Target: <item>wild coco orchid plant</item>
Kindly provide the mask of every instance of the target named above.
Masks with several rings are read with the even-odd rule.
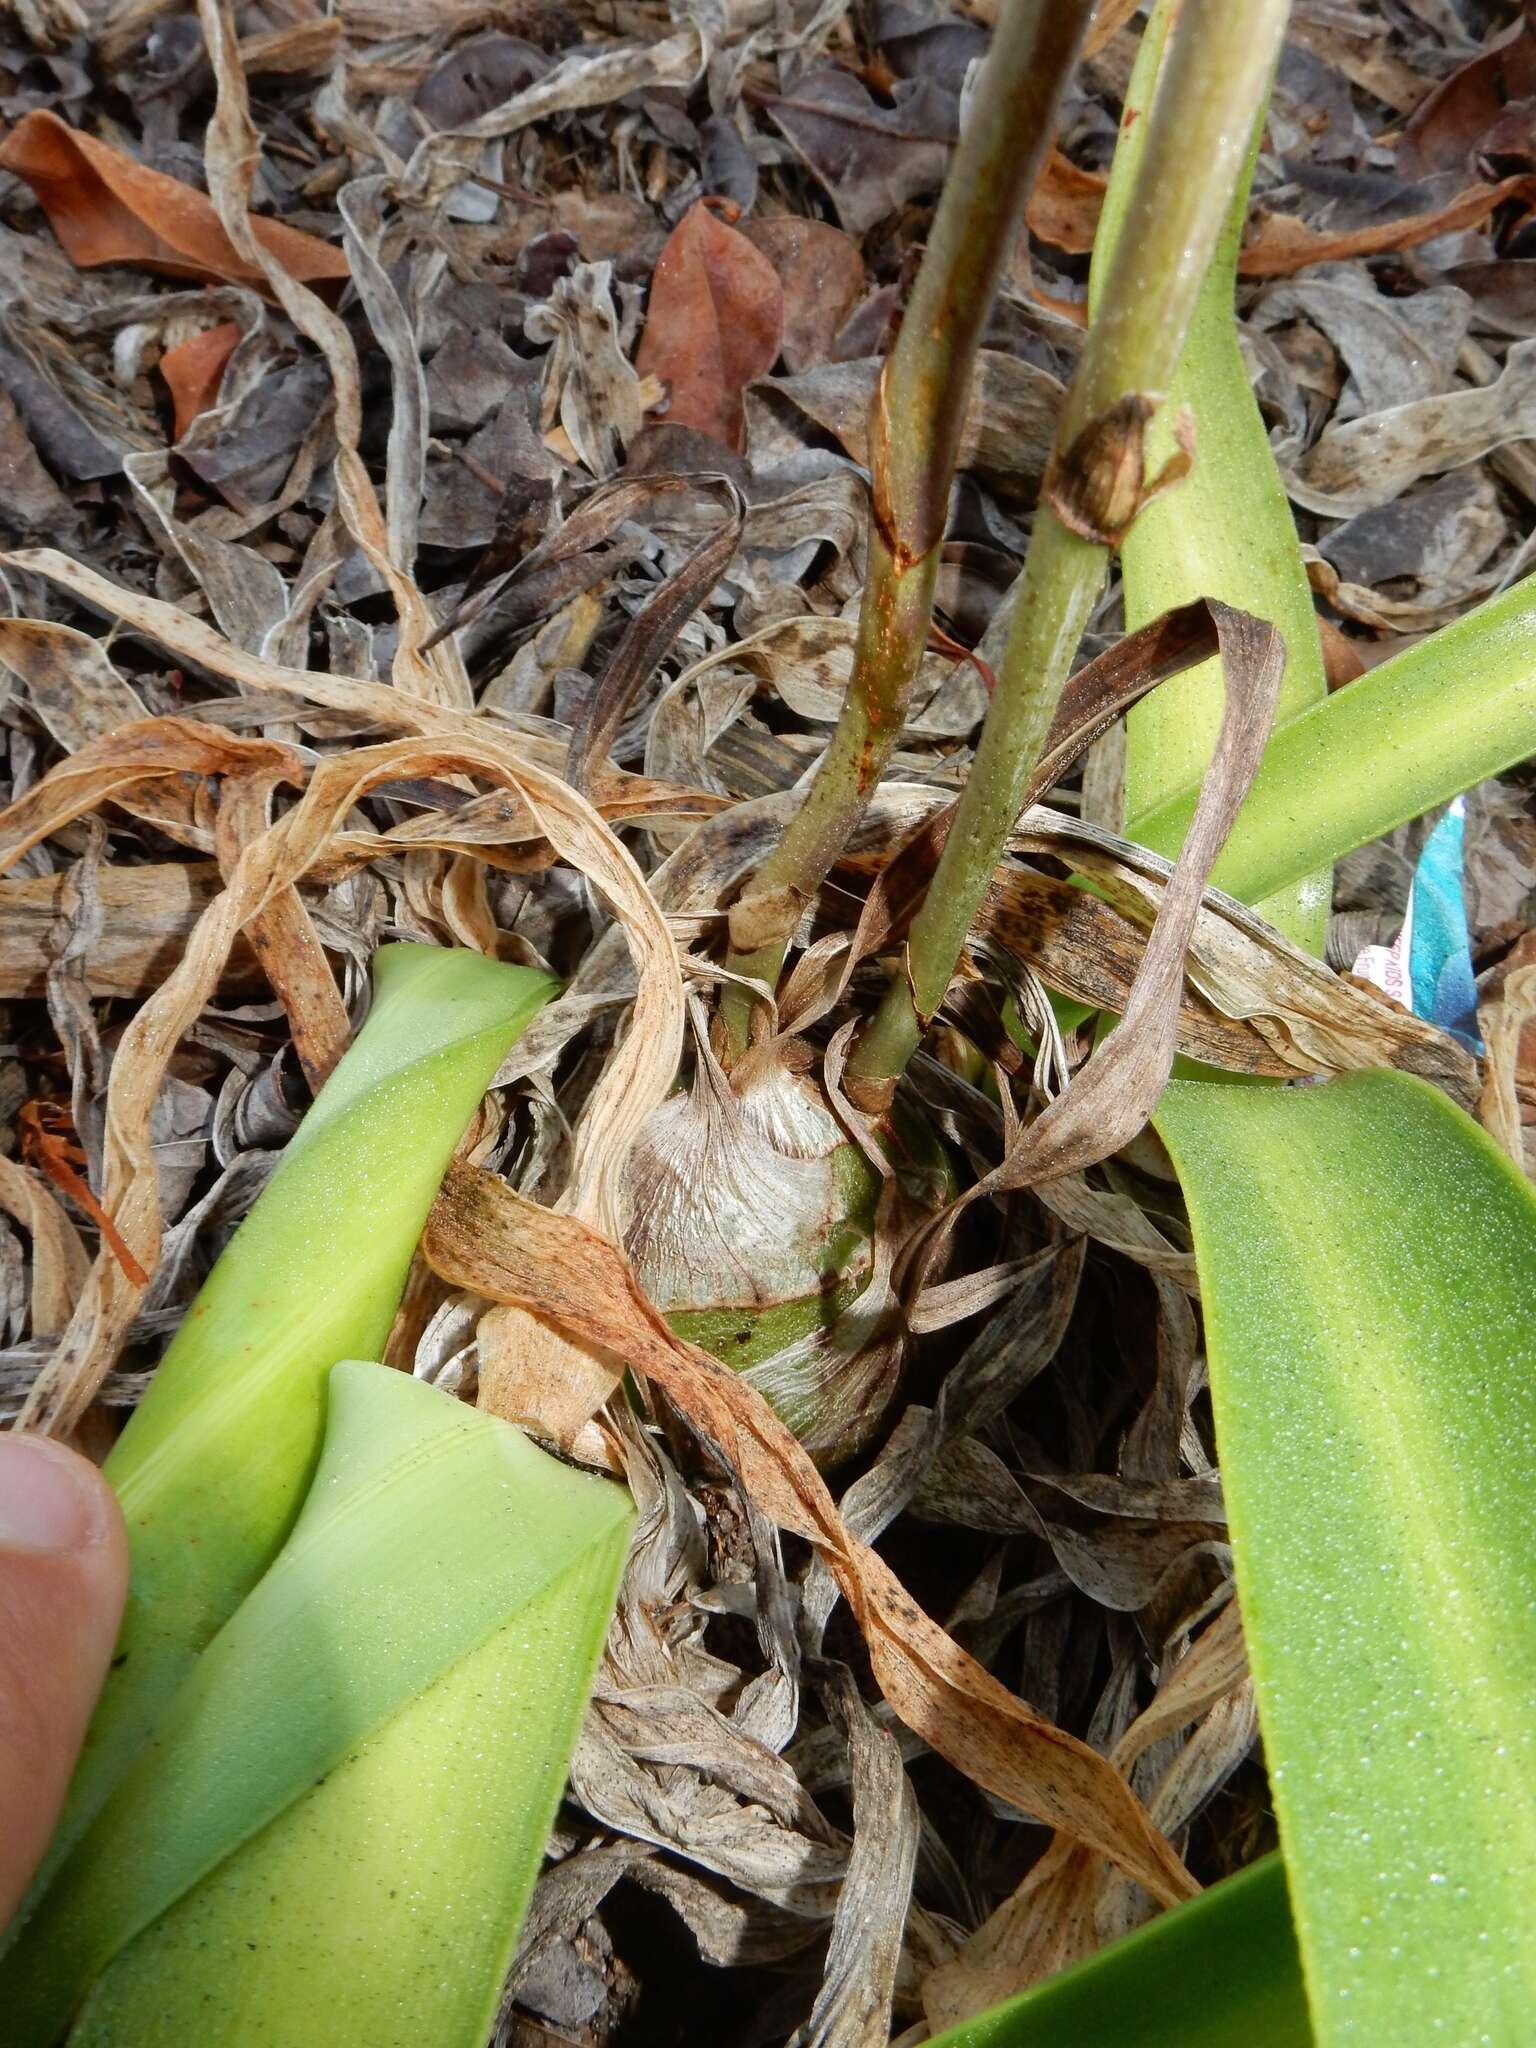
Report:
[[[849,1042],[843,1080],[868,1148],[763,1028],[759,999],[880,781],[925,646],[969,367],[1091,12],[1090,0],[1017,0],[1004,10],[874,410],[870,578],[843,717],[792,825],[731,913],[731,977],[692,1089],[657,1110],[630,1167],[630,1257],[673,1332],[631,1292],[624,1317],[582,1303],[610,1269],[546,1277],[548,1387],[519,1410],[540,1434],[580,1447],[571,1417],[545,1430],[584,1346],[670,1387],[704,1371],[706,1433],[746,1473],[783,1418],[823,1465],[867,1442],[888,1399],[899,1343],[868,1371],[871,1300],[889,1320],[891,1281],[872,1251],[884,1152],[928,1179],[904,1257],[921,1275],[965,1202],[950,1153],[891,1104],[1010,848],[1039,843],[1077,873],[1051,912],[1130,924],[1140,959],[1102,985],[1061,976],[1056,1008],[1012,1023],[1032,1043],[1098,1010],[1106,1022],[1089,1065],[1019,1132],[990,1189],[1026,1185],[1133,1139],[1150,1113],[1187,1201],[1242,1622],[1220,1640],[1251,1662],[1281,1851],[1052,1978],[933,2037],[947,2048],[1512,2046],[1536,2012],[1536,1539],[1536,1201],[1520,1171],[1467,1112],[1469,1064],[1318,965],[1332,862],[1536,749],[1536,582],[1526,582],[1328,695],[1305,568],[1236,338],[1235,263],[1284,0],[1160,0],[1132,80],[1093,264],[1091,320],[1044,487],[994,698],[955,816],[930,834],[898,972]],[[438,1187],[505,1053],[554,991],[548,978],[469,953],[392,945],[376,956],[372,1011],[195,1301],[107,1465],[131,1528],[134,1585],[123,1635],[58,1836],[0,1962],[0,2009],[11,2048],[329,2042],[477,2048],[491,2029],[614,1604],[634,1516],[628,1490],[379,1360]],[[1125,713],[1127,838],[1044,826],[1027,806]],[[446,1205],[507,1233],[479,1267],[442,1225],[433,1263],[494,1293],[541,1214],[453,1168]],[[882,1567],[843,1533],[812,1465],[789,1447],[808,1522],[881,1662]],[[1223,1079],[1221,1015],[1263,1016],[1258,970],[1293,992],[1270,1059]],[[1119,556],[1132,655],[1068,675],[1112,556]],[[709,1252],[726,1202],[751,1301],[726,1307]],[[1170,1080],[1184,974],[1206,1000],[1201,1057]],[[690,1221],[702,1175],[712,1187],[714,1236]],[[744,1370],[714,1377],[680,1333]],[[1177,1897],[1158,1850],[1138,1871]]]

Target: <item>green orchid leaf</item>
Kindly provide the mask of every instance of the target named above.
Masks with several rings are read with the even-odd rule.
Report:
[[[320,1454],[327,1374],[341,1358],[381,1354],[428,1210],[458,1140],[510,1045],[555,989],[550,978],[466,952],[400,944],[376,955],[374,1004],[364,1025],[291,1141],[276,1172],[198,1294],[105,1468],[121,1499],[130,1534],[133,1584],[118,1653],[96,1714],[62,1825],[32,1895],[34,1900],[120,1775],[203,1647],[265,1571],[292,1526]]]
[[[1536,1628],[1536,1537],[1536,1194],[1476,1125],[1428,1085],[1402,1074],[1374,1072],[1280,1090],[1175,1081],[1155,1116],[1186,1193],[1201,1284],[1217,1439],[1253,1675],[1315,2032],[1322,2047],[1512,2044],[1527,2038],[1536,2001]]]
[[[633,1512],[625,1489],[560,1464],[510,1426],[384,1367],[342,1364],[330,1375],[330,1416],[321,1461],[300,1516],[275,1563],[203,1653],[56,1880],[0,1975],[0,1998],[13,2048],[49,2048],[90,1992],[74,2041],[144,2048],[157,2041],[324,2043],[335,2038],[339,2000],[350,2039],[478,2046],[488,2026],[545,1840],[609,1617]]]
[[[1286,1903],[1285,1879],[1279,1856],[1270,1856],[1035,1988],[935,2037],[930,2048],[1313,2048],[1300,1969]]]
[[[1194,462],[1189,475],[1141,510],[1120,548],[1127,629],[1200,596],[1211,596],[1276,624],[1285,638],[1287,657],[1277,716],[1283,722],[1327,697],[1327,685],[1312,595],[1291,512],[1238,340],[1236,317],[1237,266],[1258,142],[1258,135],[1194,313],[1174,380],[1148,434],[1147,462],[1154,474],[1178,453],[1173,422],[1194,426]],[[1225,701],[1219,665],[1212,660],[1162,685],[1128,715],[1126,733],[1126,835],[1139,839],[1141,816],[1203,774],[1216,746]],[[1146,113],[1174,9],[1171,0],[1160,0],[1144,37],[1126,97],[1119,138],[1095,245],[1093,278],[1103,277],[1129,203],[1147,134]],[[1296,943],[1321,955],[1331,899],[1331,873],[1326,866],[1259,903],[1260,912]]]
[[[1212,883],[1248,903],[1260,903],[1315,871],[1536,753],[1536,579],[1533,574],[1276,728],[1250,792],[1213,871]],[[1194,812],[1199,786],[1192,782],[1137,819],[1135,837],[1156,852],[1176,855]]]

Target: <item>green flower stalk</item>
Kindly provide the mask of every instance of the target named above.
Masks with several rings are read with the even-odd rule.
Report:
[[[1286,1],[1184,0],[1147,118],[1144,153],[1125,221],[1068,396],[1026,556],[1021,593],[997,688],[943,854],[908,938],[906,973],[894,976],[875,1018],[856,1047],[848,1071],[867,1082],[888,1081],[901,1073],[945,994],[985,887],[1007,843],[1029,777],[1039,757],[1109,560],[1149,498],[1176,478],[1189,459],[1182,447],[1175,465],[1154,473],[1147,456],[1146,429],[1164,407],[1191,316],[1237,185],[1286,21]]]
[[[934,592],[973,364],[1000,276],[1014,247],[1027,200],[1054,135],[1057,104],[1092,14],[1091,0],[1011,0],[998,18],[993,45],[950,170],[902,325],[880,379],[871,410],[871,505],[868,572],[850,681],[833,738],[781,843],[763,864],[733,918],[732,972],[773,984],[799,917],[847,843],[897,743],[928,637]],[[735,982],[723,991],[721,1007],[735,1052],[746,1050],[754,997],[751,989]]]

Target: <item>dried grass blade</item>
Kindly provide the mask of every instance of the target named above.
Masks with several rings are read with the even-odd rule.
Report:
[[[172,1053],[216,986],[237,934],[324,857],[356,802],[380,785],[416,775],[476,774],[515,791],[529,807],[556,852],[589,877],[615,910],[630,947],[639,986],[630,1027],[607,1064],[576,1133],[568,1209],[603,1229],[617,1231],[619,1189],[627,1153],[639,1129],[670,1087],[680,1056],[684,1013],[681,976],[673,938],[634,860],[590,804],[558,777],[520,757],[515,739],[465,721],[466,733],[401,740],[330,757],[317,766],[299,803],[278,822],[245,844],[229,872],[227,888],[204,911],[176,968],[124,1028],[108,1092],[102,1200],[133,1261],[152,1275],[160,1246],[158,1179],[149,1140],[150,1115]],[[132,767],[101,765],[66,761],[0,820],[0,850],[19,836],[28,844],[100,801],[170,744],[177,773],[200,758],[207,773],[228,772],[231,751],[261,773],[300,757],[266,742],[235,742],[189,721],[153,721],[138,730]],[[25,1425],[59,1431],[73,1425],[115,1359],[143,1291],[106,1255],[97,1259],[55,1356],[32,1388]]]
[[[33,1252],[30,1285],[30,1320],[32,1336],[51,1336],[64,1326],[90,1266],[90,1257],[73,1222],[42,1181],[20,1164],[0,1155],[0,1206],[31,1235]]]
[[[721,479],[728,496],[728,514],[722,526],[708,536],[630,621],[573,731],[567,770],[568,779],[578,787],[586,787],[595,766],[606,758],[631,703],[675,642],[677,636],[717,583],[735,554],[745,517],[745,502],[730,479]]]
[[[389,588],[402,628],[393,668],[394,684],[434,703],[467,703],[462,666],[450,658],[429,664],[420,652],[433,622],[407,565],[397,559],[391,534],[359,450],[363,421],[361,383],[356,347],[343,321],[313,292],[295,280],[262,246],[250,213],[250,200],[260,157],[260,140],[250,117],[248,97],[229,0],[198,0],[198,14],[217,87],[216,107],[205,138],[205,164],[210,198],[229,241],[263,278],[292,322],[324,354],[334,387],[336,448],[335,469],[337,497],[347,529]]]

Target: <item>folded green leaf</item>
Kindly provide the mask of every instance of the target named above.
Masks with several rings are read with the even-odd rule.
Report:
[[[1246,902],[1257,903],[1404,822],[1536,754],[1536,578],[1534,574],[1276,728],[1245,804],[1213,872],[1213,883]],[[1199,787],[1192,783],[1137,819],[1137,840],[1166,856],[1177,852],[1194,812]]]
[[[423,1223],[453,1149],[508,1047],[554,988],[549,978],[465,952],[396,945],[377,955],[375,1000],[368,1019],[288,1146],[277,1172],[215,1266],[106,1466],[128,1519],[133,1583],[117,1658],[96,1715],[63,1823],[33,1897],[95,1812],[203,1647],[267,1568],[293,1523],[320,1452],[327,1373],[340,1358],[381,1354]]]
[[[1033,1989],[937,2036],[930,2048],[1313,2048],[1300,1969],[1286,1906],[1285,1880],[1279,1856],[1271,1856]]]
[[[1189,1082],[1171,1084],[1155,1117],[1187,1196],[1201,1281],[1218,1445],[1253,1673],[1316,2036],[1320,2044],[1510,2044],[1527,2039],[1536,2002],[1536,1919],[1529,1904],[1536,1857],[1536,1588],[1536,1195],[1481,1131],[1429,1085],[1379,1071],[1311,1087],[1265,1090]]]
[[[1182,408],[1194,419],[1194,467],[1175,489],[1144,506],[1121,545],[1126,627],[1138,627],[1166,610],[1204,594],[1278,625],[1288,649],[1278,717],[1285,721],[1326,697],[1327,686],[1312,596],[1286,495],[1238,341],[1235,313],[1236,275],[1258,135],[1201,292],[1168,397],[1148,432],[1148,463],[1153,473],[1177,453],[1172,423]],[[1127,716],[1126,832],[1138,839],[1140,816],[1202,774],[1215,748],[1224,702],[1218,663],[1209,662],[1162,685]],[[1093,279],[1103,276],[1130,198],[1148,127],[1144,119],[1173,11],[1172,0],[1161,0],[1145,34],[1130,85],[1095,248]],[[1331,878],[1325,869],[1274,894],[1257,907],[1295,943],[1321,955],[1329,911]]]
[[[143,2048],[152,2042],[315,2043],[346,2039],[475,2048],[484,2038],[538,1865],[612,1604],[633,1511],[624,1489],[559,1464],[509,1425],[460,1405],[423,1383],[376,1366],[339,1365],[330,1376],[330,1420],[316,1480],[279,1558],[202,1655],[71,1857],[0,1973],[0,1998],[13,2048],[49,2048],[95,1984],[73,2042]]]

